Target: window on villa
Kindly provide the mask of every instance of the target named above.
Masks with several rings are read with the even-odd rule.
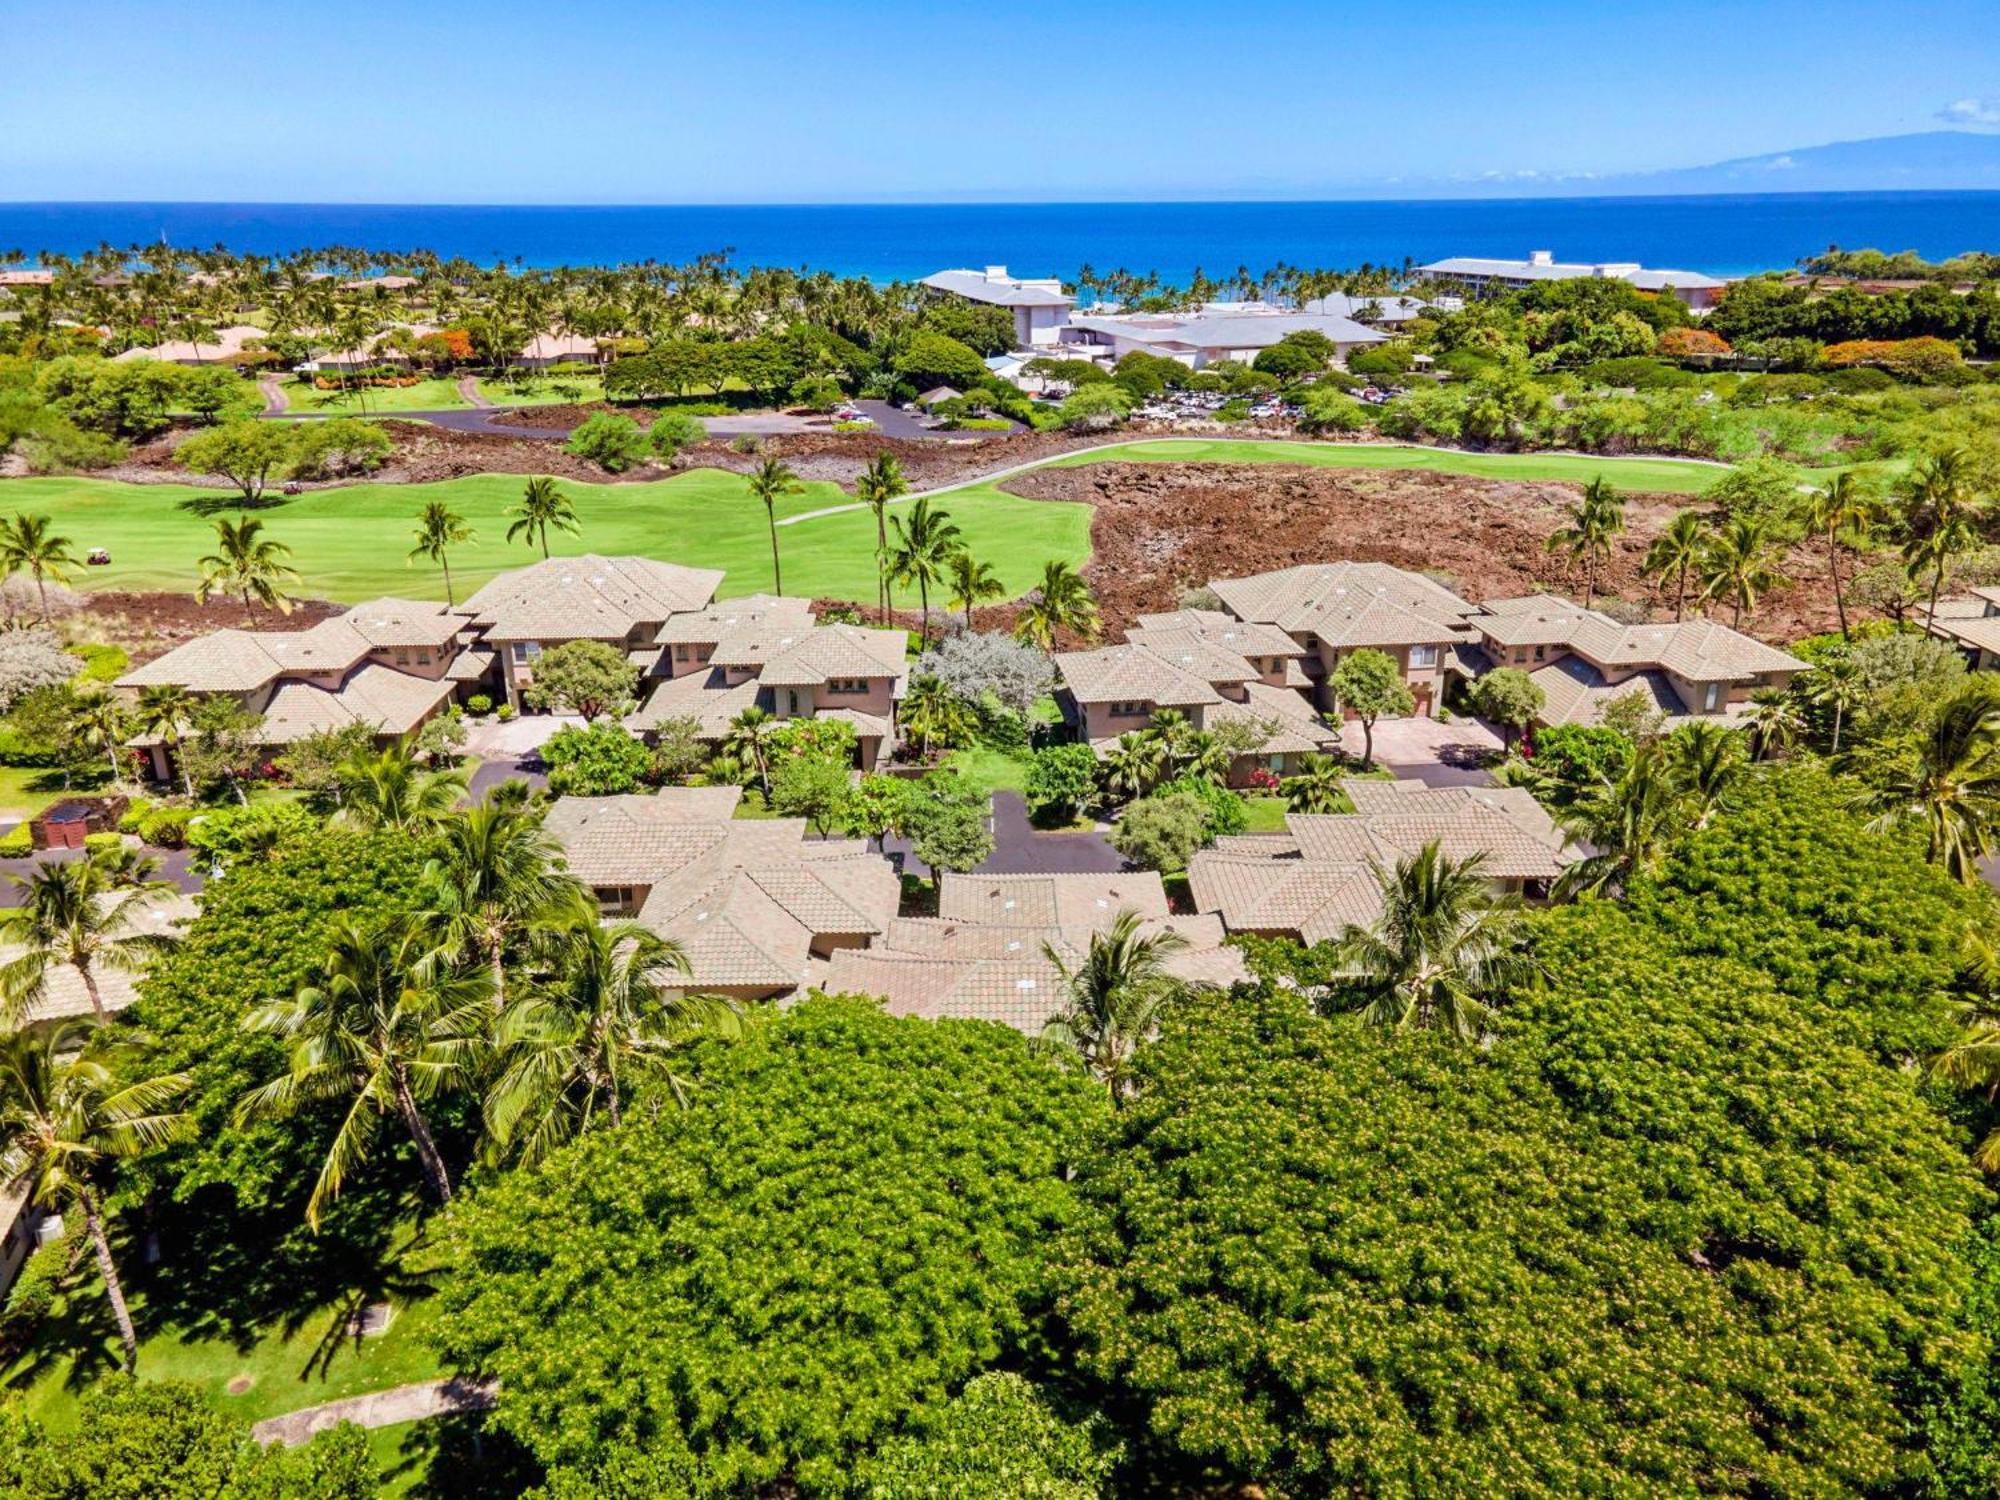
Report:
[[[1543,646],[1536,646],[1533,653],[1535,661],[1539,662],[1544,660],[1546,648]]]
[[[1705,698],[1705,711],[1712,712],[1719,708],[1722,694],[1722,685],[1718,683],[1711,683],[1707,686]]]
[[[1111,704],[1110,712],[1113,717],[1150,717],[1151,710],[1149,703],[1137,701],[1118,701]]]
[[[674,653],[675,659],[681,661],[688,661],[690,657],[690,646],[684,643],[676,646]]]
[[[515,646],[515,653],[517,661],[526,662],[532,661],[540,655],[542,650],[541,644],[537,642],[518,642]]]
[[[1437,647],[1433,645],[1412,645],[1409,654],[1409,664],[1411,668],[1426,667],[1434,667],[1437,662]]]
[[[864,695],[868,690],[868,682],[864,679],[848,678],[850,679],[830,679],[827,686],[830,695]]]

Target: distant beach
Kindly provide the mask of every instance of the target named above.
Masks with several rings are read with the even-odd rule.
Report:
[[[1828,245],[1916,251],[1930,258],[2000,246],[2000,193],[1923,192],[1478,201],[556,207],[141,203],[0,204],[0,249],[76,253],[98,246],[155,243],[268,254],[341,244],[389,252],[421,248],[486,263],[502,260],[537,267],[643,261],[683,262],[705,252],[729,250],[737,263],[802,267],[883,281],[914,278],[943,267],[1005,263],[1017,273],[1070,276],[1082,265],[1150,272],[1181,282],[1197,265],[1214,278],[1280,264],[1335,269],[1459,255],[1520,256],[1544,248],[1569,261],[1634,260],[1661,267],[1734,275],[1787,267]]]

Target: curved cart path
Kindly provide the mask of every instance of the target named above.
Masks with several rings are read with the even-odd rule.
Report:
[[[266,405],[261,415],[268,417],[283,415],[289,411],[289,399],[282,389],[279,376],[267,374],[259,377],[257,384]]]
[[[489,409],[494,407],[495,403],[488,399],[480,389],[479,378],[473,375],[462,375],[455,384],[459,394],[473,407],[479,409]]]
[[[251,1430],[257,1442],[299,1446],[318,1433],[347,1421],[364,1428],[378,1428],[426,1418],[490,1409],[497,1400],[498,1382],[454,1377],[407,1385],[330,1402],[258,1421]]]

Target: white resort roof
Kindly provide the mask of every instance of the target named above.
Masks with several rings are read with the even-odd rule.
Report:
[[[955,294],[970,300],[1007,307],[1070,307],[1075,300],[1062,289],[1061,280],[1054,278],[1019,278],[1010,276],[1005,266],[991,266],[981,269],[953,269],[936,272],[922,279],[923,285]]]

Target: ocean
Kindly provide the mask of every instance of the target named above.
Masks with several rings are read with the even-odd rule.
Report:
[[[1429,201],[554,207],[159,203],[0,203],[0,249],[73,253],[97,247],[156,243],[270,254],[337,244],[390,252],[419,248],[487,263],[502,260],[538,267],[646,261],[685,262],[702,253],[728,251],[735,263],[800,267],[881,281],[911,279],[941,268],[1005,264],[1016,274],[1072,276],[1084,264],[1184,280],[1196,266],[1218,279],[1245,265],[1256,273],[1280,264],[1325,268],[1422,262],[1449,255],[1521,256],[1540,248],[1568,261],[1633,260],[1658,267],[1732,276],[1785,267],[1828,246],[1912,250],[1934,259],[1972,249],[2000,249],[2000,192],[1859,193]]]

